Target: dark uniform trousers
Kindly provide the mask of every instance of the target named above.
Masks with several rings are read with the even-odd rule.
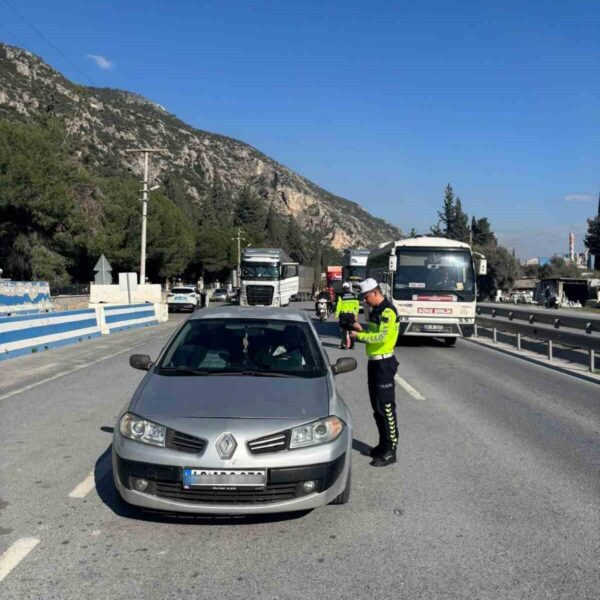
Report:
[[[399,364],[395,356],[379,360],[369,360],[368,365],[368,385],[369,395],[374,417],[379,433],[380,447],[384,450],[395,450],[398,443],[398,433],[395,398],[395,383],[394,378]]]

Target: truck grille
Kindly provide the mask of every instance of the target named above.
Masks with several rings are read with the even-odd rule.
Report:
[[[287,449],[288,445],[289,435],[288,431],[275,434],[271,434],[248,442],[248,447],[251,453],[255,454],[275,452]]]
[[[248,305],[265,305],[269,306],[272,304],[274,291],[274,287],[270,285],[248,285],[246,288],[246,292]]]
[[[172,500],[177,500],[185,502],[203,504],[257,504],[278,502],[293,499],[298,496],[297,483],[270,484],[263,488],[254,490],[248,489],[226,490],[196,489],[183,489],[180,482],[155,482],[154,492],[156,496]]]
[[[206,440],[167,428],[165,446],[168,448],[184,452],[195,453],[201,453],[204,449],[206,445]]]

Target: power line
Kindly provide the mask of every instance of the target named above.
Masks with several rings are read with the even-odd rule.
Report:
[[[57,46],[48,39],[45,35],[11,4],[8,0],[3,0],[4,3],[27,24],[50,46],[80,74],[89,81],[92,85],[96,86],[96,83],[84,72],[75,65]]]
[[[2,27],[19,45],[24,48],[27,48],[27,45],[15,34],[11,31],[4,25],[0,22],[0,27]]]

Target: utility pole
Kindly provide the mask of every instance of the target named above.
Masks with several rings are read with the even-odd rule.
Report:
[[[126,149],[125,151],[129,153],[143,153],[144,167],[141,194],[142,192],[142,221],[141,244],[140,271],[140,284],[144,285],[146,281],[146,240],[148,192],[158,188],[160,186],[154,186],[148,189],[149,179],[149,154],[162,152],[164,149],[156,148],[140,148],[138,149]]]
[[[241,271],[241,241],[245,241],[245,238],[240,235],[244,232],[238,226],[237,236],[230,239],[237,240],[237,273],[238,287],[240,287]]]

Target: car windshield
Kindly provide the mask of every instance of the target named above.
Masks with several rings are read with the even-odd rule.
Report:
[[[190,288],[176,287],[171,290],[171,293],[176,294],[189,294],[194,293],[194,289]]]
[[[474,274],[470,253],[465,250],[413,248],[397,247],[397,268],[394,278],[394,290],[393,294],[395,299],[416,299],[412,296],[422,296],[446,294],[455,296],[462,301],[471,301],[475,300]]]
[[[288,375],[302,377],[316,377],[326,374],[326,367],[311,329],[306,323],[283,320],[243,319],[191,319],[185,323],[167,349],[158,366],[158,373],[166,375],[177,374],[206,374]]]
[[[277,280],[279,276],[279,271],[278,266],[272,263],[242,263],[241,270],[241,274],[242,278],[249,279]]]
[[[227,290],[219,288],[215,290],[215,293],[222,294],[226,294],[227,292]]]

